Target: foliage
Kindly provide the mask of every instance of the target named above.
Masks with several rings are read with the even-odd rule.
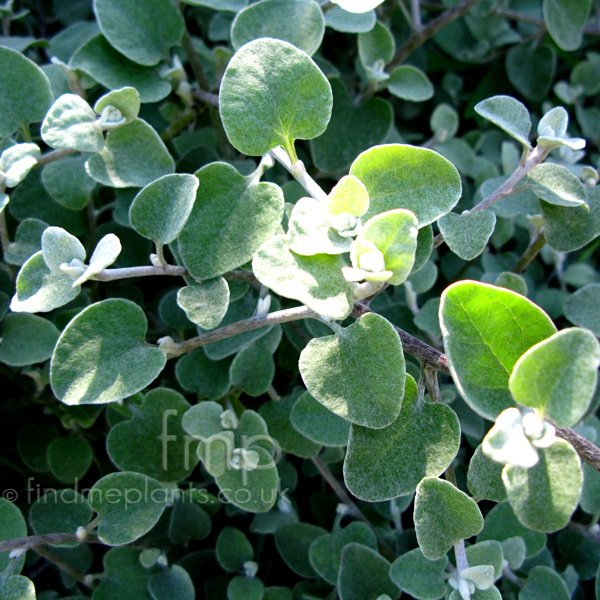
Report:
[[[0,525],[0,600],[61,599],[391,600],[406,596],[422,600],[527,600],[600,598],[600,423],[598,419],[600,191],[600,69],[598,4],[587,0],[332,0],[9,0],[1,4],[0,71],[0,362],[5,384],[2,418]]]

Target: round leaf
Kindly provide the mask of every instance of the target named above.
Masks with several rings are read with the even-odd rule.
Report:
[[[169,568],[160,571],[151,575],[148,582],[148,590],[154,600],[171,600],[174,596],[179,600],[195,600],[196,596],[193,583],[191,578],[187,571],[182,567],[178,565],[174,565]]]
[[[67,483],[74,483],[81,479],[88,471],[93,461],[93,451],[90,443],[85,437],[73,434],[67,436],[55,438],[48,447],[48,459],[51,472],[58,479]]]
[[[60,333],[53,323],[46,319],[35,315],[24,313],[12,313],[7,315],[3,323],[2,338],[0,349],[0,361],[11,366],[27,366],[48,360],[52,355],[57,340]]]
[[[600,305],[600,284],[589,284],[578,290],[568,298],[564,306],[564,315],[574,324],[588,329],[600,336],[600,312],[597,310]]]
[[[398,587],[411,596],[420,600],[436,600],[444,595],[446,588],[444,576],[448,561],[445,556],[435,560],[429,560],[423,556],[420,548],[415,548],[399,557],[391,564],[390,577]]]
[[[332,102],[331,88],[327,79],[308,55],[286,42],[269,38],[262,38],[248,43],[241,48],[230,61],[223,77],[219,97],[219,109],[225,130],[230,141],[235,148],[244,154],[252,156],[261,156],[281,144],[294,159],[293,143],[295,139],[311,139],[323,133],[331,116]]]
[[[230,293],[228,285],[225,279],[219,277],[179,289],[177,293],[177,303],[185,312],[189,320],[203,328],[209,330],[218,326],[223,319],[229,307]]]
[[[543,14],[545,23],[549,33],[556,44],[562,49],[568,51],[577,50],[582,43],[583,30],[588,18],[589,13],[592,5],[591,0],[544,0],[543,5]]]
[[[141,235],[152,240],[159,245],[169,244],[177,238],[184,226],[193,208],[199,183],[198,177],[187,174],[170,174],[162,177],[149,184],[140,191],[134,199],[129,212],[129,217],[132,227]]]
[[[141,308],[133,302],[122,299],[108,299],[92,305],[78,314],[63,331],[58,341],[51,363],[51,384],[56,397],[66,404],[99,404],[116,401],[131,396],[151,383],[161,372],[166,362],[165,354],[161,350],[146,343],[145,339],[147,320]]]
[[[484,251],[490,238],[494,231],[496,220],[496,216],[492,211],[485,210],[459,215],[451,212],[439,219],[438,224],[443,237],[449,248],[458,256],[464,260],[470,261],[474,259]]]
[[[138,116],[140,108],[140,93],[133,87],[124,87],[120,89],[111,91],[98,99],[94,105],[94,109],[97,114],[101,114],[103,110],[111,106],[119,110],[127,123],[132,121]]]
[[[527,148],[531,149],[531,145],[528,138],[531,128],[531,121],[529,113],[526,107],[520,102],[510,96],[502,95],[498,95],[479,102],[475,107],[475,111],[483,117],[496,125],[517,140]]]
[[[301,353],[299,367],[302,378],[311,395],[334,413],[355,424],[370,428],[381,429],[394,421],[400,412],[405,387],[405,365],[400,338],[394,327],[384,318],[372,312],[362,316],[347,328],[339,330],[335,335],[312,339]]]
[[[430,99],[433,95],[434,89],[426,74],[418,68],[408,65],[403,65],[393,70],[390,74],[390,76],[386,83],[390,93],[404,100],[415,102],[423,102]]]

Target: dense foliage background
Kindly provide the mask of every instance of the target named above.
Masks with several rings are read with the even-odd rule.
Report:
[[[0,546],[0,599],[54,598],[287,600],[305,598],[367,600],[402,597],[543,600],[600,598],[600,466],[597,374],[600,288],[600,196],[596,187],[600,165],[600,5],[590,0],[406,0],[317,2],[310,0],[6,0],[0,7],[0,237],[2,248],[0,283],[2,402],[0,416]],[[540,363],[524,364],[509,388],[515,400],[552,418],[564,440],[543,456],[534,481],[519,462],[534,447],[522,436],[521,419],[498,428],[511,439],[490,442],[497,464],[485,456],[480,445],[506,402],[487,387],[498,375],[489,359],[466,348],[474,335],[455,313],[471,297],[473,327],[488,334],[487,347],[502,354],[504,393],[515,361],[530,347],[574,325]],[[363,229],[364,246],[342,259],[361,222],[399,207],[392,227],[410,240],[394,246],[394,265],[377,266],[387,225]],[[219,434],[236,449],[231,457],[199,449],[195,438]],[[391,286],[364,285],[358,298],[339,273],[362,280],[384,271]],[[321,219],[322,199],[350,172]],[[315,243],[325,244],[318,257],[305,258]],[[351,399],[349,418],[339,406],[339,397]],[[523,331],[524,344],[514,342],[511,326]],[[420,507],[415,510],[414,491],[422,480]],[[443,290],[465,279],[491,285],[470,284]],[[260,85],[272,76],[272,98]],[[376,415],[363,407],[378,397]],[[269,121],[279,109],[281,131]],[[276,449],[277,465],[264,467]],[[297,241],[288,249],[288,226]]]

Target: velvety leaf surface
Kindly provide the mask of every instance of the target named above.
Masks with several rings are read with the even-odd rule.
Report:
[[[510,377],[509,386],[513,398],[520,404],[536,409],[540,418],[548,417],[561,427],[570,427],[579,421],[584,415],[593,397],[597,382],[597,370],[600,363],[600,347],[596,338],[592,333],[584,329],[572,328],[563,330],[529,349],[517,362]]]
[[[220,115],[229,140],[236,149],[249,156],[261,156],[280,144],[294,157],[293,145],[294,139],[311,139],[323,133],[331,116],[332,102],[331,88],[327,79],[308,55],[286,42],[269,38],[262,38],[248,43],[237,52],[229,63],[221,84],[219,99]]]
[[[475,106],[475,111],[483,117],[496,125],[522,144],[527,148],[532,148],[528,138],[531,128],[531,120],[528,110],[521,102],[510,96],[503,95],[499,95],[482,101]]]
[[[40,68],[33,62],[18,52],[5,47],[0,47],[0,138],[9,137],[21,127],[26,127],[31,123],[41,121],[44,117],[52,102],[53,96],[49,80]]]
[[[220,277],[203,281],[197,284],[180,288],[177,294],[177,303],[185,312],[189,320],[205,329],[213,329],[221,323],[229,307],[230,293],[228,285],[225,279]]]
[[[404,592],[419,600],[436,600],[444,595],[446,587],[443,577],[448,560],[444,557],[434,560],[429,560],[423,556],[420,548],[415,548],[399,557],[391,564],[390,576],[394,583]]]
[[[424,72],[414,66],[408,65],[403,65],[391,71],[389,79],[387,82],[387,89],[395,96],[407,101],[418,102],[423,102],[430,99],[433,96],[434,90],[433,86]]]
[[[45,361],[51,357],[60,332],[53,323],[48,320],[38,316],[26,313],[12,313],[7,315],[3,322],[2,331],[2,341],[0,347],[0,362],[13,366],[25,366]]]
[[[275,366],[272,355],[269,351],[268,347],[263,339],[259,339],[240,351],[236,356],[230,366],[230,379],[232,386],[243,391],[250,396],[259,396],[265,393],[272,381],[275,371]]]
[[[583,29],[588,17],[591,7],[591,0],[544,0],[543,5],[543,14],[545,23],[552,38],[557,45],[563,50],[572,51],[578,49],[581,43],[583,34]]]
[[[138,116],[141,105],[140,94],[136,88],[128,86],[119,89],[110,91],[99,98],[94,105],[94,110],[100,116],[106,108],[115,108],[120,112],[126,123],[133,121]]]
[[[504,468],[502,476],[507,492],[508,499],[519,521],[529,529],[542,532],[554,532],[566,526],[579,501],[583,480],[580,460],[576,452],[569,443],[557,438],[551,447],[539,449],[539,463],[530,469],[514,465],[508,465]]]
[[[184,32],[184,21],[177,7],[168,0],[150,0],[140,3],[136,0],[94,0],[94,10],[100,29],[112,46],[128,58],[138,64],[149,66],[155,65],[164,58],[168,59],[170,48],[179,42]]]
[[[58,437],[53,440],[48,447],[48,461],[51,472],[57,479],[68,484],[73,484],[82,478],[88,471],[93,461],[94,456],[92,446],[86,437],[81,436],[74,434]]]
[[[426,476],[437,477],[451,464],[460,447],[460,426],[456,414],[445,404],[426,403],[418,400],[416,382],[408,375],[400,415],[392,424],[382,429],[371,429],[352,424],[344,466],[344,478],[347,488],[358,498],[371,502],[389,500],[415,491],[420,481]]]
[[[254,556],[254,551],[251,544],[243,532],[236,528],[228,526],[222,529],[217,539],[215,549],[217,559],[220,565],[227,571],[236,573],[242,572],[245,562],[253,560]]]
[[[179,248],[184,264],[196,279],[210,279],[249,262],[262,244],[274,236],[281,221],[284,201],[281,188],[270,182],[257,182],[253,176],[244,177],[230,164],[216,162],[205,166],[196,173],[199,183],[199,190],[192,210],[179,238]]]
[[[483,527],[483,518],[478,506],[471,498],[447,481],[433,477],[426,477],[419,484],[415,501],[414,519],[417,539],[424,556],[430,560],[436,560],[444,556],[453,545],[462,539],[466,539],[479,533]]]
[[[313,540],[327,534],[326,530],[318,526],[307,523],[299,523],[280,526],[275,535],[275,543],[281,556],[287,564],[294,572],[303,577],[310,578],[315,577],[317,574],[313,568],[309,559],[309,549]]]
[[[200,399],[216,400],[224,396],[230,386],[229,366],[231,361],[227,359],[216,361],[212,360],[207,357],[203,348],[199,348],[182,356],[177,362],[175,369],[177,380],[184,390],[197,393]]]
[[[140,558],[141,551],[133,548],[112,548],[104,555],[104,576],[94,592],[95,600],[121,600],[128,597],[143,600],[152,600],[147,588],[151,572],[142,565]]]
[[[484,251],[494,230],[496,222],[496,216],[492,211],[482,210],[464,214],[448,213],[438,220],[438,226],[447,245],[455,254],[464,260],[470,261],[474,259]]]
[[[461,185],[459,173],[450,162],[434,151],[401,144],[391,144],[373,147],[359,155],[351,166],[350,173],[360,179],[369,191],[370,207],[365,219],[389,210],[401,208],[408,209],[417,216],[420,228],[427,225],[450,211],[457,203],[461,194]]]
[[[579,289],[568,298],[564,306],[564,313],[568,320],[577,325],[588,329],[600,336],[600,312],[597,310],[600,305],[600,284],[589,284]]]
[[[142,189],[134,199],[129,212],[129,216],[132,227],[141,235],[152,240],[159,245],[169,244],[177,238],[184,226],[193,208],[199,183],[198,177],[187,174],[170,174],[157,179]]]
[[[501,502],[506,500],[506,492],[502,480],[502,472],[504,465],[496,462],[487,457],[482,451],[479,445],[470,460],[467,475],[467,484],[469,490],[477,500],[488,499],[497,502]]]
[[[96,181],[104,185],[117,188],[130,187],[143,187],[161,177],[174,171],[174,162],[167,149],[157,133],[149,124],[139,118],[108,133],[105,147],[101,151],[88,158],[87,167],[88,174]]]
[[[334,413],[355,424],[377,429],[385,427],[394,421],[399,414],[404,394],[405,366],[400,338],[391,324],[384,318],[372,312],[361,317],[348,327],[331,336],[312,339],[300,355],[299,369],[304,382],[311,395]]]
[[[169,600],[174,597],[180,600],[194,600],[196,595],[191,577],[185,569],[177,564],[151,575],[148,581],[148,590],[153,600]]]
[[[529,573],[527,579],[519,593],[519,600],[536,600],[542,597],[547,600],[567,600],[572,597],[565,582],[558,573],[549,567],[542,565],[534,567]]]
[[[130,396],[144,388],[155,379],[162,370],[166,362],[165,354],[156,347],[151,346],[145,342],[147,320],[141,308],[133,302],[122,299],[109,299],[97,303],[80,312],[69,324],[61,334],[51,362],[51,385],[56,396],[66,404],[98,404],[115,401]]]
[[[566,167],[550,163],[544,163],[537,166],[528,173],[528,182],[532,185],[533,191],[539,198],[551,204],[568,207],[582,206],[586,203],[587,197],[587,193],[585,188],[580,179],[571,173]]]
[[[522,354],[532,346],[554,334],[556,330],[551,320],[542,310],[521,295],[505,289],[472,281],[463,281],[450,286],[443,292],[440,309],[440,323],[452,374],[462,396],[472,409],[485,418],[492,420],[504,409],[514,405],[508,389],[508,380],[515,364]]]
[[[85,164],[87,160],[87,155],[65,157],[58,161],[45,165],[42,171],[42,183],[50,195],[61,205],[70,210],[80,210],[87,206],[90,201],[92,192],[97,183],[86,173]]]
[[[234,49],[238,49],[246,43],[259,38],[273,38],[289,42],[310,56],[316,52],[321,44],[325,29],[325,22],[320,6],[313,0],[263,0],[262,2],[253,4],[238,13],[232,25],[231,38]]]
[[[27,525],[21,512],[15,504],[5,498],[0,498],[0,541],[5,541],[21,537],[27,536]],[[0,569],[5,570],[11,560],[7,551],[0,554]],[[22,568],[24,560],[20,558],[19,562]],[[19,573],[20,567],[17,571]]]

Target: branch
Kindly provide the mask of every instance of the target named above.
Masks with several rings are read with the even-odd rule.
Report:
[[[201,89],[193,90],[192,95],[198,100],[213,107],[218,108],[219,102],[218,95],[212,93]]]
[[[545,234],[541,233],[536,237],[534,238],[519,260],[515,264],[511,270],[513,272],[518,274],[523,272],[529,265],[546,244]]]
[[[207,345],[242,333],[277,324],[292,321],[309,318],[318,318],[318,315],[306,306],[300,306],[254,317],[225,326],[205,333],[170,347],[168,351],[168,358],[173,358],[188,352]]]
[[[425,26],[422,30],[413,32],[406,41],[397,51],[393,59],[387,68],[388,71],[393,69],[406,60],[412,53],[443,28],[462,16],[475,6],[481,2],[481,0],[463,0],[447,10]]]
[[[89,589],[94,589],[94,585],[91,584],[89,578],[62,559],[49,549],[42,546],[35,547],[35,551],[57,567],[65,573],[71,576]]]
[[[556,434],[563,439],[569,442],[577,452],[581,459],[597,471],[600,471],[600,449],[591,442],[570,428],[562,428],[555,425]]]
[[[152,265],[120,268],[109,269],[105,269],[92,278],[93,280],[104,281],[112,281],[134,277],[157,276],[191,276],[185,267],[167,264],[163,266],[156,266]],[[255,279],[254,274],[248,271],[234,270],[222,275],[226,280],[253,282]]]
[[[67,156],[72,155],[78,151],[71,149],[58,149],[46,153],[40,157],[36,163],[33,168],[38,168]]]
[[[34,549],[40,546],[52,544],[81,543],[82,540],[75,534],[67,533],[55,533],[51,534],[36,535],[12,539],[0,542],[0,552],[4,552],[16,550],[25,550]]]

